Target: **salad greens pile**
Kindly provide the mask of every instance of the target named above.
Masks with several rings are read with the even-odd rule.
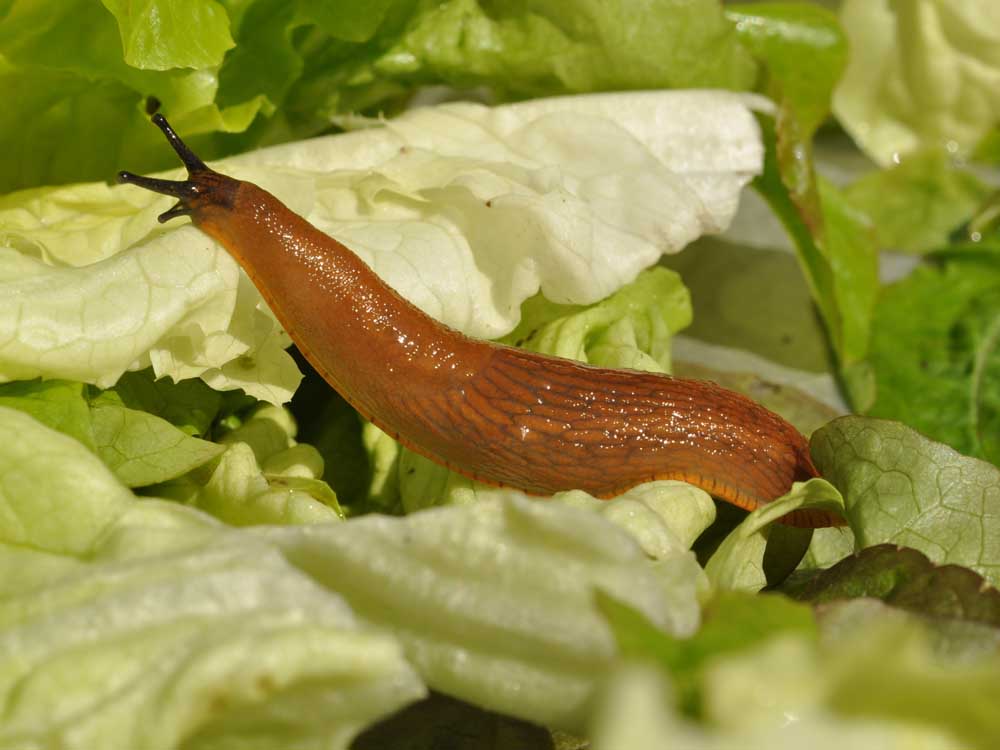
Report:
[[[847,0],[832,2],[371,0],[330,3],[313,0],[0,0],[0,79],[8,96],[0,115],[0,624],[0,748],[585,748],[993,748],[1000,729],[1000,323],[1000,16],[992,0]],[[475,483],[403,448],[357,414],[310,369],[231,256],[187,222],[156,223],[169,199],[108,181],[117,169],[179,171],[147,114],[156,109],[219,171],[257,183],[355,251],[394,288],[432,316],[471,335],[591,363],[712,379],[754,397],[810,435],[813,460],[823,474],[748,515],[681,481],[652,481],[605,502],[575,490],[545,500]],[[810,531],[779,522],[797,508],[839,514],[846,525]]]

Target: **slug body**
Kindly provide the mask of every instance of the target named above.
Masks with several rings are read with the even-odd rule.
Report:
[[[599,368],[470,338],[432,319],[396,293],[350,250],[303,219],[261,188],[211,171],[184,146],[160,115],[154,118],[189,169],[189,180],[174,183],[120,172],[119,180],[178,197],[182,201],[159,220],[189,213],[197,226],[224,246],[242,266],[301,351],[321,375],[361,413],[406,446],[468,477],[541,495],[578,488],[598,497],[611,497],[647,480],[684,479],[729,502],[751,510],[787,492],[793,483],[817,476],[804,437],[784,420],[746,397],[710,383],[636,371]],[[796,511],[782,519],[789,524],[808,526],[832,525],[839,520],[819,511]]]

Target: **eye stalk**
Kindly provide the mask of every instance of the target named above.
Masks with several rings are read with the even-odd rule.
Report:
[[[201,200],[214,197],[214,202],[224,202],[224,198],[213,194],[221,192],[220,188],[233,181],[212,170],[197,156],[190,149],[176,133],[162,114],[157,113],[152,116],[151,120],[162,132],[187,169],[189,179],[178,181],[141,176],[127,171],[120,171],[117,176],[117,181],[122,184],[131,184],[158,193],[171,196],[179,199],[178,203],[158,217],[159,223],[164,223],[175,217],[192,214]]]

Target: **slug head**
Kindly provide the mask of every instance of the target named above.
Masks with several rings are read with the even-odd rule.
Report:
[[[158,222],[163,223],[177,216],[190,215],[196,222],[205,209],[211,207],[232,207],[239,182],[207,167],[184,143],[161,114],[154,114],[151,119],[161,130],[188,170],[188,180],[178,181],[147,177],[124,171],[118,172],[117,181],[124,184],[132,184],[159,193],[179,198],[179,202],[158,217]]]

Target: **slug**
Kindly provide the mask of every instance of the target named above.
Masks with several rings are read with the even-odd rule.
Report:
[[[817,476],[804,436],[782,418],[743,396],[711,383],[637,371],[600,368],[467,337],[426,315],[387,285],[353,252],[297,215],[261,187],[212,171],[184,144],[161,114],[152,117],[188,170],[188,180],[172,181],[119,172],[118,181],[179,198],[179,203],[158,217],[161,223],[183,215],[226,248],[242,266],[307,360],[356,410],[407,447],[471,479],[543,496],[575,488],[606,499],[651,479],[684,480],[725,501],[750,511],[786,493],[794,482]],[[838,517],[821,511],[798,510],[781,519],[791,525],[811,527],[843,523]]]

